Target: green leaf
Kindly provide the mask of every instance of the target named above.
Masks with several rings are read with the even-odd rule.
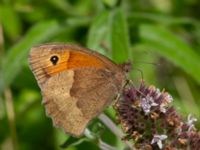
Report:
[[[14,10],[13,7],[12,7],[8,5],[1,5],[0,8],[0,22],[2,23],[4,30],[7,35],[8,36],[12,39],[14,40],[19,37],[20,34],[22,29],[21,28],[21,24],[19,16]]]
[[[107,32],[108,32],[108,25],[109,13],[106,11],[105,11],[101,13],[95,17],[93,22],[90,27],[88,35],[87,46],[88,47],[95,50],[101,49],[100,48],[101,43],[105,37]]]
[[[138,46],[141,48],[147,50],[151,50],[157,52],[168,59],[169,60],[182,69],[187,73],[193,77],[196,81],[200,83],[200,72],[199,67],[200,69],[200,62],[199,64],[200,57],[190,45],[185,41],[181,38],[172,33],[171,31],[166,28],[162,26],[148,25],[142,25],[140,28],[140,34],[142,42],[143,43]]]
[[[50,3],[55,7],[61,10],[66,13],[67,13],[68,11],[69,13],[72,8],[68,1],[62,0],[57,1],[59,0],[49,0],[48,2]]]
[[[64,148],[68,148],[74,146],[76,146],[82,143],[82,142],[89,141],[88,138],[84,137],[81,138],[69,137],[69,139],[68,139],[59,147]]]
[[[123,62],[127,61],[127,60],[129,56],[129,40],[128,29],[126,20],[125,15],[121,9],[119,8],[115,10],[114,10],[112,14],[111,15],[110,22],[111,20],[110,24],[111,36],[110,34],[112,52],[112,56],[115,61],[119,63],[123,63]]]
[[[0,94],[4,88],[10,84],[19,72],[27,60],[27,58],[29,50],[32,46],[42,42],[46,41],[53,36],[59,31],[59,26],[57,22],[55,21],[46,21],[37,24],[31,28],[21,41],[19,42],[13,47],[9,50],[2,63],[2,67],[0,71]]]
[[[196,25],[197,23],[194,19],[187,17],[178,17],[162,14],[154,13],[134,12],[130,14],[129,13],[128,19],[129,23],[131,23],[136,24],[134,23],[138,21],[143,22],[154,22],[165,25],[186,25],[190,24],[192,25]]]
[[[104,3],[110,7],[114,7],[116,5],[117,1],[118,0],[103,0]]]

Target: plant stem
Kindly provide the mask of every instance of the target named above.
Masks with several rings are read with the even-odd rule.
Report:
[[[87,127],[84,133],[84,134],[87,138],[92,140],[93,141],[97,141],[98,145],[101,150],[116,150],[116,148],[108,144],[103,141],[98,137],[94,136],[92,132],[91,132]]]
[[[116,125],[108,116],[103,113],[98,116],[100,117],[98,117],[100,121],[104,123],[115,135],[121,139],[123,137],[123,133]],[[123,142],[132,150],[135,150],[134,146],[130,142],[126,141]]]
[[[4,43],[3,30],[2,24],[0,24],[0,59],[2,59],[4,52]]]
[[[6,109],[8,120],[10,131],[11,135],[12,143],[13,150],[17,150],[18,148],[17,136],[16,129],[15,120],[15,116],[13,104],[12,94],[10,89],[6,89],[4,93],[5,95],[5,101]]]

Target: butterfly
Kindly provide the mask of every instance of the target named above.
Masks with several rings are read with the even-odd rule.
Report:
[[[46,44],[34,47],[30,50],[29,57],[29,61],[30,67],[36,79],[41,91],[43,98],[42,103],[45,107],[46,113],[52,120],[54,125],[64,130],[64,132],[77,137],[82,135],[89,122],[103,111],[111,103],[118,93],[120,93],[126,81],[126,73],[120,65],[116,64],[108,58],[94,51],[79,46],[64,44]]]

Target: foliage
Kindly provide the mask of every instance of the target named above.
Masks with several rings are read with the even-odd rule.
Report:
[[[199,12],[200,2],[197,0],[147,0],[83,0],[48,0],[42,1],[36,0],[32,1],[18,0],[13,1],[9,0],[1,0],[0,3],[0,149],[12,149],[13,145],[19,149],[58,149],[65,144],[68,139],[77,142],[67,149],[75,150],[87,148],[92,149],[99,149],[97,141],[83,138],[80,142],[78,139],[72,139],[57,129],[53,128],[50,119],[45,116],[44,108],[40,105],[41,101],[41,97],[35,80],[29,68],[27,60],[28,52],[32,46],[49,42],[75,43],[95,50],[109,57],[118,63],[130,61],[134,64],[129,76],[137,86],[141,78],[141,70],[146,82],[153,84],[161,88],[166,88],[173,95],[176,106],[182,114],[186,114],[193,113],[198,119],[199,115],[200,95],[199,91],[200,81],[200,31]],[[123,142],[112,133],[105,127],[99,129],[98,125],[99,121],[95,120],[90,127],[92,131],[101,130],[101,137],[103,141],[119,149],[123,149]],[[115,119],[114,109],[110,108],[105,112],[113,119]]]

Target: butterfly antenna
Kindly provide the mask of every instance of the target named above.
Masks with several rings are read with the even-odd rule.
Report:
[[[137,61],[133,63],[138,63],[149,64],[155,66],[160,66],[160,64],[152,62],[139,61]]]
[[[128,84],[132,84],[130,85],[133,86],[137,92],[144,96],[145,98],[145,94],[135,87],[135,86],[132,80],[128,79],[127,81],[126,79],[126,82],[124,86],[123,87],[124,90],[125,88]],[[116,100],[114,104],[115,105],[119,99],[120,98],[120,94],[116,96]],[[144,81],[142,78],[141,84],[145,83],[144,82]],[[141,71],[141,70],[140,69],[140,71]]]
[[[133,69],[138,70],[136,71],[140,72],[142,80],[143,81],[144,81],[143,78],[144,80],[143,71],[141,69],[135,68]]]

